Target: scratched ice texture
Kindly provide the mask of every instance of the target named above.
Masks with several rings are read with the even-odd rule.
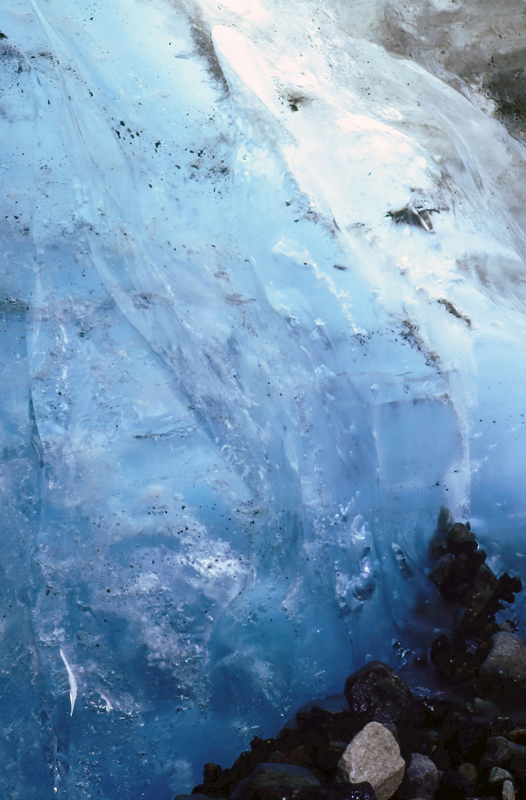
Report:
[[[496,570],[524,573],[526,519],[525,152],[519,76],[526,9],[523,2],[482,3],[441,0],[392,5],[382,0],[221,0],[3,0],[0,10],[1,443],[0,634],[1,797],[7,800],[166,800],[198,783],[206,760],[228,765],[255,735],[272,735],[302,704],[340,692],[346,675],[370,656],[399,664],[437,625],[427,610],[438,601],[426,585],[427,545],[442,504],[458,519],[470,519]],[[525,623],[526,607],[518,602],[516,620]]]

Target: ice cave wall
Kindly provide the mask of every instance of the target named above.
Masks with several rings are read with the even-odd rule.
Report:
[[[407,4],[405,13],[380,4],[236,1],[195,3],[9,0],[0,11],[2,171],[1,256],[1,563],[2,785],[10,798],[167,798],[199,781],[203,761],[229,762],[254,735],[270,733],[302,703],[340,691],[346,674],[370,654],[393,662],[432,627],[425,574],[428,540],[443,503],[460,519],[469,516],[497,568],[521,571],[525,553],[524,287],[525,169],[520,116],[505,118],[516,139],[496,117],[504,108],[473,74],[474,55],[462,74],[462,55],[505,33],[498,57],[517,52],[524,7],[505,3],[497,16],[478,4]],[[436,30],[449,35],[446,59]]]

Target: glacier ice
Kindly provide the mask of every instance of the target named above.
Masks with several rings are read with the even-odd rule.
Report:
[[[427,547],[441,505],[472,522],[496,569],[522,572],[526,510],[523,485],[525,461],[525,150],[516,119],[510,136],[481,77],[491,46],[504,66],[516,54],[523,17],[513,2],[491,6],[440,0],[396,10],[386,2],[280,0],[105,0],[6,0],[0,12],[1,228],[1,544],[2,796],[27,800],[58,798],[169,798],[198,782],[204,761],[228,764],[253,736],[274,732],[302,703],[339,692],[348,673],[370,656],[393,662],[436,624],[428,612]],[[447,38],[448,57],[442,55],[438,31]],[[477,24],[464,25],[468,5]]]

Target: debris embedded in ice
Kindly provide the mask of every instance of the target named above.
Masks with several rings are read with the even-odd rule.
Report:
[[[444,306],[450,314],[456,318],[464,320],[469,327],[471,327],[471,319],[466,315],[458,311],[451,301],[450,301],[445,298],[441,298],[437,301]]]
[[[389,217],[397,224],[404,224],[421,228],[427,232],[432,233],[433,229],[430,213],[438,209],[430,209],[418,208],[411,204],[409,204],[396,211],[390,211],[385,215]]]
[[[413,572],[409,564],[408,564],[406,556],[401,546],[396,543],[392,543],[391,547],[395,556],[396,561],[402,576],[405,580],[409,581],[413,579]]]

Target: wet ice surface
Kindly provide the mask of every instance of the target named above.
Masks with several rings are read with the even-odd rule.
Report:
[[[243,0],[195,3],[10,0],[0,13],[2,169],[1,418],[1,547],[2,791],[14,798],[169,798],[197,783],[205,760],[228,765],[254,735],[272,734],[304,703],[341,692],[345,676],[368,656],[395,661],[437,623],[427,619],[426,545],[442,503],[472,522],[495,570],[523,571],[526,506],[522,487],[525,462],[524,236],[526,180],[524,149],[491,114],[491,102],[465,85],[462,94],[415,63],[389,54],[364,22],[354,28],[337,4]]]

